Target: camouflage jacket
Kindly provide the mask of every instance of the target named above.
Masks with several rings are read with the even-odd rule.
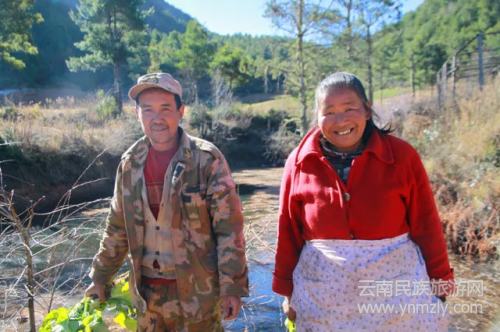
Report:
[[[226,161],[220,151],[211,143],[188,135],[179,127],[181,137],[179,150],[173,158],[167,170],[168,175],[165,179],[166,192],[170,192],[169,205],[166,209],[167,218],[171,219],[173,251],[179,298],[184,318],[190,321],[199,321],[211,315],[220,296],[227,295],[248,296],[248,271],[246,262],[241,203]],[[109,284],[122,265],[128,254],[130,269],[130,284],[131,296],[138,311],[145,312],[146,304],[140,293],[142,257],[144,241],[144,220],[141,193],[143,182],[143,171],[150,145],[149,138],[143,137],[132,146],[123,156],[117,172],[114,195],[106,223],[106,227],[99,251],[94,258],[90,275],[95,283]]]

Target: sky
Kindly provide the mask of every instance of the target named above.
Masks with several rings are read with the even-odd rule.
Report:
[[[210,1],[204,0],[167,0],[165,1],[180,9],[195,18],[210,31],[223,35],[239,33],[255,35],[273,35],[280,34],[278,30],[272,26],[270,19],[263,17],[265,10],[267,0],[214,0]],[[415,10],[425,0],[403,0],[403,14],[409,11]]]

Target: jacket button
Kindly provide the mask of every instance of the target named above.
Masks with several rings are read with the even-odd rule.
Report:
[[[158,255],[161,253],[158,251],[156,251],[155,254]]]
[[[161,228],[158,226],[156,226],[155,229],[158,230]]]
[[[348,202],[350,199],[350,194],[348,193],[344,193],[343,196],[344,200]]]

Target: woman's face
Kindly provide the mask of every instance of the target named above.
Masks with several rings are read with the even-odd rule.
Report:
[[[364,103],[352,89],[346,88],[334,88],[318,98],[318,123],[321,130],[326,139],[336,147],[340,152],[356,152],[361,143],[361,140],[366,126],[366,122],[371,116],[365,108]]]

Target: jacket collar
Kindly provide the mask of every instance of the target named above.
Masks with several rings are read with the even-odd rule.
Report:
[[[137,164],[141,165],[145,164],[148,152],[151,145],[150,139],[145,136],[136,142],[122,155],[122,159],[127,160],[134,160]],[[186,133],[180,126],[178,132],[180,139],[179,150],[174,158],[187,163],[193,162],[192,146],[190,137]]]
[[[321,131],[317,125],[311,129],[302,140],[298,148],[297,157],[295,163],[297,165],[303,162],[307,157],[321,157],[323,153],[320,146],[319,138]],[[366,147],[363,152],[363,154],[372,153],[380,160],[389,164],[394,162],[392,150],[388,142],[377,130],[373,130]]]

